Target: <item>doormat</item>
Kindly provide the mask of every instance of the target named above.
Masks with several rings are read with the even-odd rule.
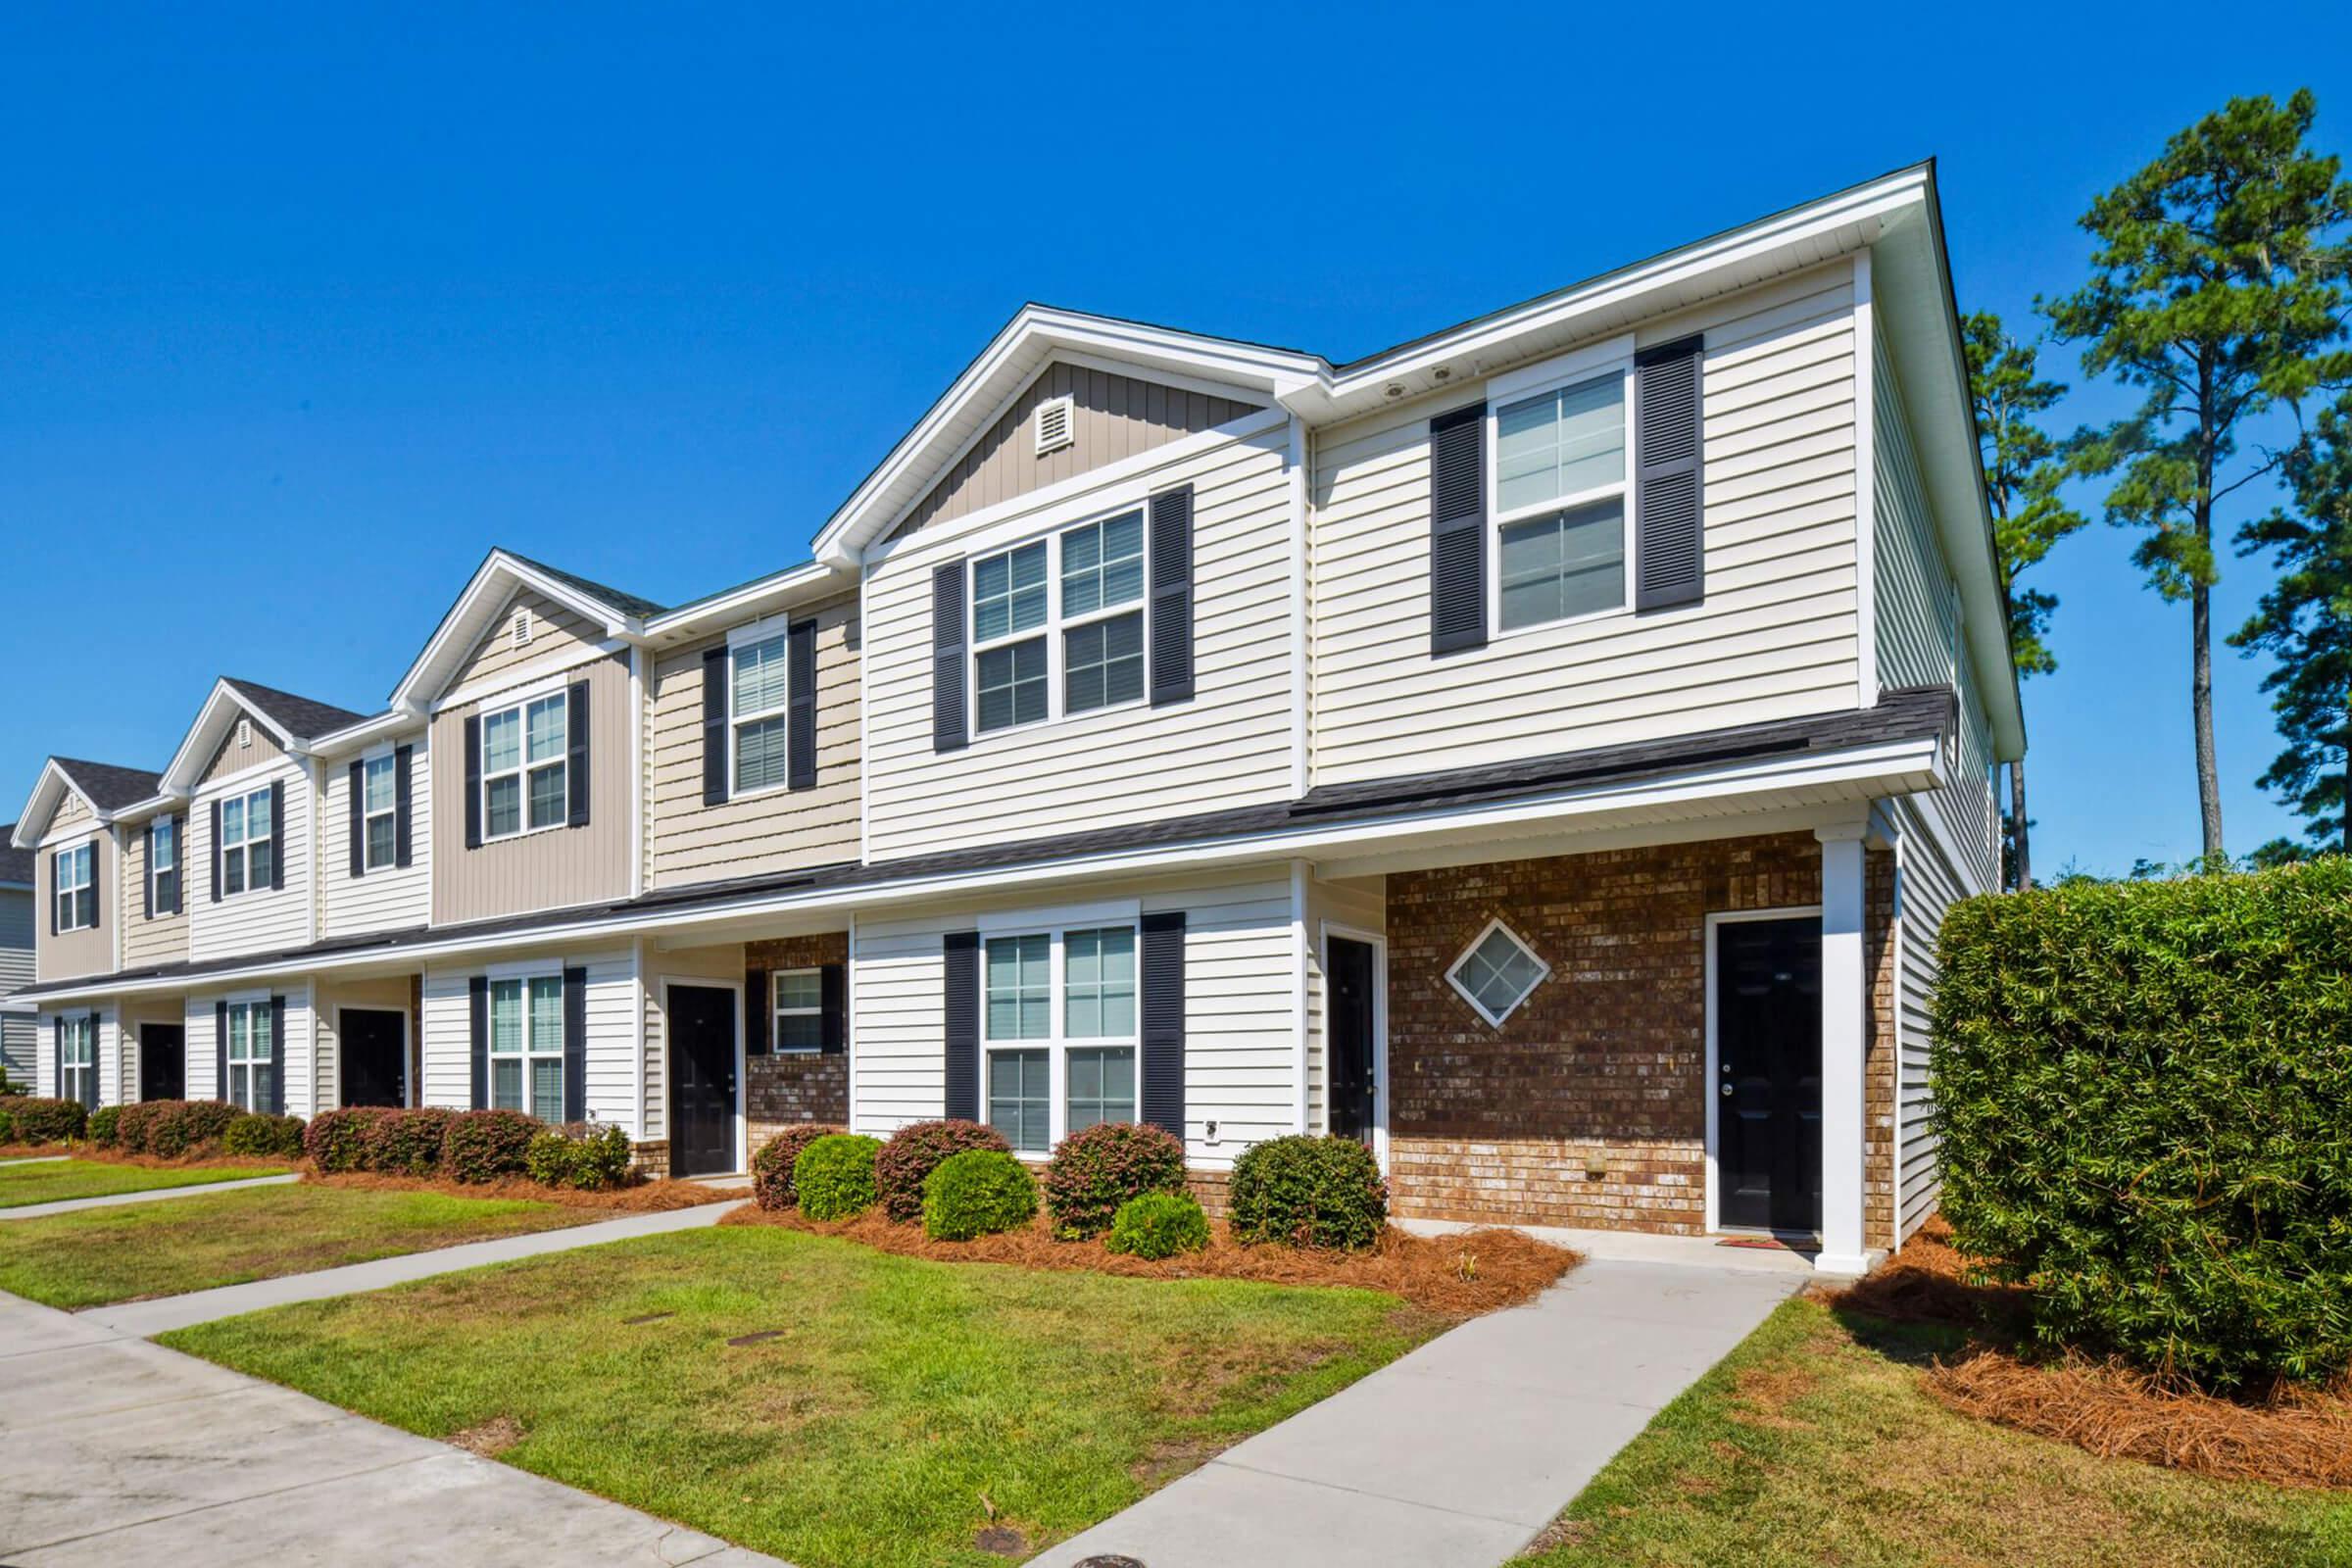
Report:
[[[1809,1254],[1818,1250],[1810,1247],[1799,1247],[1775,1238],[1747,1237],[1726,1237],[1718,1239],[1715,1245],[1724,1248],[1783,1251],[1797,1254]]]

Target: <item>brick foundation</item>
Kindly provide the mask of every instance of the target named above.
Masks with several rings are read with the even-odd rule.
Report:
[[[789,1124],[812,1122],[847,1124],[849,1113],[848,1054],[788,1053],[747,1057],[746,1104],[750,1154]],[[846,931],[751,943],[746,946],[746,966],[771,970],[812,967],[828,963],[847,964],[848,936]]]

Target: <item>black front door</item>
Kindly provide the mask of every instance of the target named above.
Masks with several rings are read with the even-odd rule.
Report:
[[[1723,921],[1717,927],[1716,982],[1719,1221],[1725,1226],[1803,1233],[1818,1232],[1821,1210],[1821,998],[1819,919],[1808,917]]]
[[[400,1011],[345,1008],[339,1014],[341,1036],[340,1060],[341,1103],[346,1106],[402,1106],[407,1102],[405,1017]]]
[[[1369,943],[1335,937],[1328,940],[1330,1132],[1370,1143],[1374,1125],[1375,1069],[1374,1047],[1376,967],[1374,950]]]
[[[180,1025],[142,1024],[139,1033],[139,1087],[142,1100],[176,1100],[184,1098],[184,1027]]]
[[[732,989],[672,985],[667,990],[670,1046],[671,1115],[670,1169],[674,1177],[723,1173],[734,1168],[733,1131],[736,1079],[736,997]]]

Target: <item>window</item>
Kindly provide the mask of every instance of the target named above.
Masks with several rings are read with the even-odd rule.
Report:
[[[1062,1138],[1100,1122],[1136,1119],[1137,962],[1135,927],[1117,925],[997,937],[987,940],[983,971],[988,1121],[1022,1152],[1046,1153]]]
[[[567,816],[567,694],[560,692],[483,716],[482,729],[483,838],[490,839],[565,824]]]
[[[730,656],[730,703],[734,766],[733,794],[740,794],[781,787],[789,782],[786,714],[788,696],[787,633],[780,630],[772,635],[733,646]]]
[[[492,1108],[521,1110],[551,1124],[564,1121],[564,1065],[563,984],[560,974],[491,981],[489,1010]]]
[[[220,803],[221,844],[221,885],[223,896],[271,887],[276,841],[270,789],[266,787]]]
[[[1549,974],[1549,968],[1500,920],[1493,921],[1447,972],[1447,979],[1490,1024],[1498,1027]]]
[[[978,692],[977,729],[982,732],[1044,719],[1048,710],[1047,637],[1023,635],[1044,627],[1048,619],[1047,544],[1038,541],[977,562],[973,573],[973,621]]]
[[[94,892],[94,858],[97,850],[93,841],[57,853],[54,862],[55,926],[60,933],[95,926],[96,922]]]
[[[1146,571],[1144,512],[1138,507],[1060,531],[1057,592],[1049,594],[1049,541],[1039,540],[979,560],[973,567],[972,602],[977,731],[982,733],[1139,701],[1146,695],[1144,596]]]
[[[1626,604],[1627,432],[1628,369],[1618,368],[1501,405],[1493,416],[1495,626],[1504,631],[1619,610]]]
[[[365,847],[364,869],[372,870],[395,865],[397,857],[397,797],[394,756],[388,755],[367,760],[363,765],[362,778]]]
[[[222,1087],[222,1098],[249,1111],[266,1112],[273,1102],[273,1086],[276,1064],[272,1007],[268,1001],[230,1004],[226,1010],[228,1083]]]
[[[1061,537],[1061,610],[1065,655],[1064,711],[1079,712],[1140,699],[1144,694],[1143,612],[1140,607],[1144,591],[1143,514],[1140,509],[1064,531]],[[1119,606],[1139,607],[1119,612]]]
[[[781,970],[771,975],[772,1003],[774,1015],[773,1050],[778,1053],[814,1053],[823,1050],[822,990],[821,973],[818,969]]]
[[[58,1034],[58,1098],[89,1104],[95,1098],[97,1059],[95,1041],[95,1014],[61,1019]]]
[[[179,862],[178,818],[166,816],[156,818],[151,825],[149,837],[150,852],[151,908],[159,912],[173,911],[178,907]]]

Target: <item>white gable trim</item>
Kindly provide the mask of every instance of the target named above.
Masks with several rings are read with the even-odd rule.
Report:
[[[225,679],[218,679],[164,773],[163,788],[169,795],[185,796],[192,792],[199,776],[237,717],[248,717],[270,734],[288,755],[305,755],[303,741],[235,691]]]
[[[467,583],[392,694],[393,709],[414,716],[430,710],[441,685],[451,677],[489,626],[491,617],[518,588],[531,589],[602,628],[607,638],[637,642],[644,637],[644,622],[538,570],[501,550],[493,550]]]

